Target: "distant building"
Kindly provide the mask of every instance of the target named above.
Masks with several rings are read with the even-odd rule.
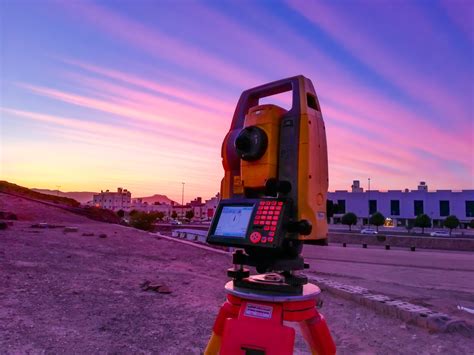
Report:
[[[355,192],[363,192],[363,188],[361,187],[360,186],[360,181],[358,180],[354,180],[353,183],[354,184],[351,186],[353,194]]]
[[[220,194],[218,192],[215,196],[208,200],[206,200],[203,206],[203,217],[204,217],[209,220],[213,218],[219,202],[220,198]]]
[[[359,223],[367,224],[369,216],[378,211],[382,213],[394,225],[406,225],[408,221],[413,220],[420,214],[426,214],[433,220],[433,226],[441,226],[444,219],[450,215],[456,215],[461,222],[465,227],[474,217],[474,190],[464,190],[460,191],[444,190],[429,191],[426,182],[420,182],[416,190],[391,190],[384,192],[376,190],[363,191],[358,181],[354,181],[351,192],[343,190],[338,190],[328,193],[328,199],[337,205],[337,212],[333,217],[333,223],[338,223],[343,215],[348,212],[354,212],[358,217]]]
[[[101,193],[93,195],[93,206],[116,211],[121,210],[121,209],[125,211],[129,209],[131,205],[131,192],[126,189],[118,188],[116,192],[110,192],[109,190],[101,191]]]

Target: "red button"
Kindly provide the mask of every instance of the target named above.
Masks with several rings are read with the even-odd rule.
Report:
[[[278,206],[282,206],[283,203],[280,201],[278,202],[277,203]]]
[[[276,231],[276,227],[275,226],[271,226],[270,230],[272,231]]]
[[[250,234],[250,241],[253,243],[258,243],[260,240],[262,236],[261,235],[259,232],[254,232]]]
[[[272,201],[271,204],[272,205],[276,205],[276,201]]]
[[[270,206],[269,208],[270,210],[274,210],[275,208],[275,206]]]
[[[267,238],[266,237],[262,237],[261,242],[262,243],[266,243],[267,242]]]
[[[272,237],[276,234],[273,232],[269,232],[269,234],[267,234],[271,237]]]
[[[271,225],[276,226],[277,225],[277,221],[271,221]]]
[[[269,243],[273,242],[274,238],[272,237],[268,237],[267,240]]]
[[[265,221],[266,226],[267,225],[270,225],[271,223],[271,221]]]
[[[274,217],[273,215],[273,220],[278,220],[279,218],[276,214]]]
[[[261,220],[259,221],[259,225],[265,225],[265,221]]]
[[[270,230],[270,226],[266,226],[265,225],[264,230],[269,231]]]
[[[276,206],[276,208],[274,208],[278,211],[279,211],[283,208],[280,206]]]

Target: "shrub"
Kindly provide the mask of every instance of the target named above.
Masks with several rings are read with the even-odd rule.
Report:
[[[376,212],[370,217],[369,222],[369,223],[374,225],[375,227],[376,225],[376,229],[378,232],[378,227],[383,225],[385,221],[385,217],[380,212]]]
[[[356,224],[357,222],[357,217],[354,213],[350,212],[343,215],[341,221],[342,224],[347,225],[349,226],[349,230],[351,230],[351,226]]]
[[[147,231],[152,231],[153,229],[153,225],[157,218],[155,214],[151,213],[150,214],[143,212],[137,212],[130,216],[130,225],[135,228]]]
[[[415,220],[415,227],[418,227],[422,229],[422,235],[424,232],[424,228],[432,227],[431,226],[431,218],[427,215],[425,214],[421,214],[417,216]]]
[[[460,223],[459,219],[455,216],[454,215],[450,215],[444,220],[443,225],[448,228],[449,228],[450,232],[450,236],[451,236],[452,230],[458,227]]]

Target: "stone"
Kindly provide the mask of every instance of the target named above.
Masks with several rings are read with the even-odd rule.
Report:
[[[103,233],[99,235],[99,238],[103,238],[101,239],[106,238],[107,238],[107,234]]]
[[[78,228],[76,227],[65,227],[63,231],[65,233],[71,233],[78,232]]]
[[[160,286],[158,290],[158,293],[167,294],[168,294],[172,293],[171,289],[168,286],[164,285],[162,286]]]

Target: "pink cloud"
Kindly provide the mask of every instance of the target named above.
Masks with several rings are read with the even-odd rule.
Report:
[[[183,135],[187,134],[192,135],[195,131],[193,126],[198,123],[193,119],[193,114],[189,112],[180,116],[169,117],[160,113],[160,108],[155,106],[150,103],[146,105],[139,105],[135,102],[123,99],[115,98],[115,102],[108,100],[102,100],[94,98],[62,91],[26,84],[20,84],[18,85],[35,93],[49,97],[72,104],[117,115],[137,122],[147,122],[153,125],[149,129],[160,127],[162,133],[171,132],[179,132]],[[203,130],[200,134],[203,139],[215,139],[216,132],[212,130]]]
[[[350,16],[333,10],[330,5],[320,2],[309,2],[300,0],[288,1],[290,6],[326,32],[368,66],[403,90],[412,97],[429,106],[436,112],[447,115],[460,122],[466,122],[469,118],[469,113],[463,110],[456,95],[445,89],[444,83],[435,82],[434,76],[427,76],[421,73],[406,62],[404,57],[392,49],[386,41],[375,41],[376,36],[364,32],[363,28],[352,22]],[[423,22],[425,26],[429,25],[421,18],[417,17],[411,21]],[[415,16],[416,12],[407,15]]]
[[[188,68],[206,75],[210,75],[219,80],[243,87],[249,87],[257,84],[261,82],[258,77],[242,68],[225,61],[215,55],[210,54],[198,47],[169,36],[154,29],[149,28],[142,24],[104,7],[90,2],[85,3],[77,2],[68,2],[65,6],[68,10],[76,16],[80,15],[80,20],[85,19],[93,25],[100,28],[111,36],[127,43],[155,57],[165,59],[180,66]]]
[[[129,74],[119,71],[101,67],[86,63],[70,59],[66,59],[65,62],[93,73],[106,77],[110,79],[114,79],[128,85],[134,85],[141,88],[150,90],[157,93],[171,96],[177,99],[181,99],[193,104],[205,107],[211,111],[214,111],[222,113],[227,113],[233,110],[233,103],[225,102],[213,98],[208,95],[201,94],[197,91],[192,91],[179,87],[164,84],[160,84],[155,81],[148,80],[135,75]]]
[[[1,111],[21,117],[50,125],[42,128],[61,127],[67,129],[71,135],[71,140],[81,140],[93,145],[110,145],[123,148],[126,142],[129,151],[138,148],[142,151],[147,151],[150,155],[157,147],[157,134],[143,129],[132,130],[113,124],[106,124],[83,120],[78,118],[65,117],[9,108],[0,108]],[[212,156],[218,150],[219,146],[203,145],[199,142],[195,142],[171,135],[166,134],[159,136],[160,153],[185,160],[202,161],[204,157]],[[194,156],[186,153],[191,150],[200,151],[200,154]],[[171,154],[177,151],[181,151],[186,152],[178,156]]]

